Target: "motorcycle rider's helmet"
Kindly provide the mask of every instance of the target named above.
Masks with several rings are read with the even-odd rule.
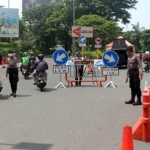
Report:
[[[149,55],[149,51],[146,51],[145,54]]]
[[[38,57],[39,60],[43,60],[44,59],[44,55],[43,54],[39,54]]]
[[[34,56],[34,53],[32,52],[30,52],[30,56]]]
[[[12,50],[8,50],[8,54],[13,54],[15,52]]]

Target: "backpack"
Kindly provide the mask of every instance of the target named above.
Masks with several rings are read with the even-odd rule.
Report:
[[[22,65],[25,66],[29,66],[30,62],[30,61],[29,57],[22,57]]]

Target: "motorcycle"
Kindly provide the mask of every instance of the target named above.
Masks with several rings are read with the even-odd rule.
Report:
[[[24,79],[27,79],[30,74],[29,69],[27,66],[23,66],[22,69],[22,73],[24,77]]]
[[[36,86],[41,89],[39,90],[42,92],[44,87],[46,86],[45,78],[45,74],[43,73],[38,73],[36,76]]]
[[[150,64],[146,61],[144,63],[144,70],[145,72],[149,72],[150,68]]]
[[[30,72],[33,73],[34,69],[34,65],[35,61],[31,60],[30,65]]]

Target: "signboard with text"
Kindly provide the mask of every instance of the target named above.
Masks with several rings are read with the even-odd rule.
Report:
[[[115,76],[119,75],[119,69],[117,68],[102,68],[102,75]]]
[[[19,37],[19,9],[9,8],[0,8],[0,37]]]
[[[69,73],[69,67],[67,66],[53,66],[53,73],[56,74],[62,74]]]
[[[49,3],[61,2],[61,0],[22,0],[22,3],[23,7],[22,5],[23,11],[33,7],[38,6],[42,4]]]

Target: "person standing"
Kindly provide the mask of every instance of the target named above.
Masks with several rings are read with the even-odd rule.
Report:
[[[140,84],[140,80],[142,80],[143,76],[142,62],[139,57],[135,54],[134,53],[133,48],[134,47],[130,46],[126,48],[126,52],[128,56],[127,71],[126,83],[127,83],[129,79],[129,85],[131,89],[131,98],[130,100],[125,102],[125,104],[141,105],[142,104],[141,99],[141,93]],[[137,100],[135,103],[135,97],[137,94]]]
[[[83,72],[84,64],[83,66],[82,62],[84,58],[82,57],[81,56],[79,52],[77,52],[75,57],[74,57],[70,60],[75,61],[75,77],[76,83],[75,81],[75,86],[81,86],[81,81],[83,76]],[[77,81],[78,79],[79,81],[80,82]],[[77,61],[80,60],[79,62]]]
[[[8,59],[6,71],[6,76],[7,78],[9,74],[9,80],[11,88],[12,93],[9,95],[12,96],[16,97],[17,86],[18,80],[19,82],[18,71],[17,62],[16,58],[13,54],[13,52],[14,51],[10,50],[8,52]]]

